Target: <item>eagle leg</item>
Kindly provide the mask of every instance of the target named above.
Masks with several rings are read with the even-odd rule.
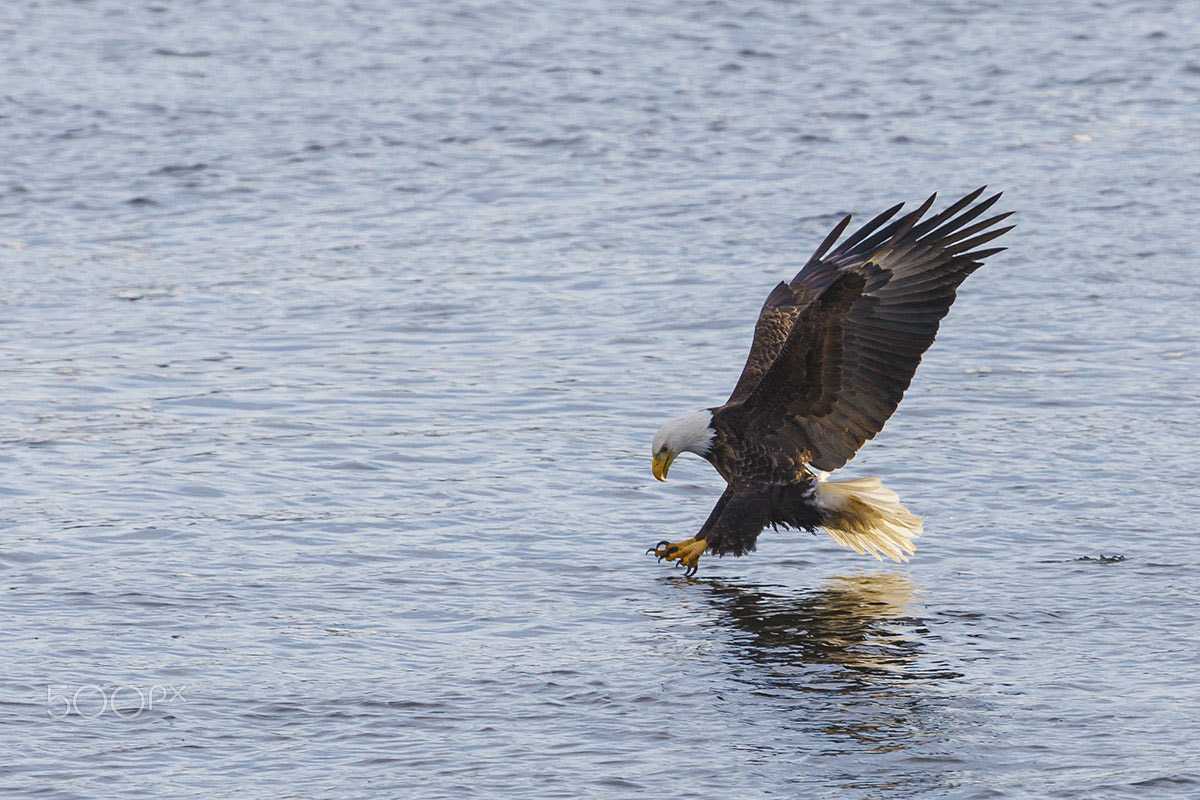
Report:
[[[647,552],[656,556],[660,562],[664,559],[677,562],[677,566],[682,565],[686,567],[685,575],[690,577],[696,574],[699,560],[707,548],[707,540],[692,538],[678,542],[661,541]]]

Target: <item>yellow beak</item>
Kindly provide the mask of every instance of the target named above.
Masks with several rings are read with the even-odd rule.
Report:
[[[665,481],[670,466],[676,454],[668,452],[661,452],[653,457],[652,467],[652,471],[655,478],[660,481]]]

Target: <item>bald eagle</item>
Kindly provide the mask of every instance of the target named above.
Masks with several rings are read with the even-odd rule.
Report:
[[[1000,193],[975,204],[985,188],[980,188],[928,218],[936,193],[914,211],[894,219],[904,204],[887,209],[838,244],[852,217],[842,218],[791,282],[780,282],[769,294],[758,317],[748,359],[727,403],[690,414],[663,426],[652,440],[652,471],[657,480],[665,480],[673,460],[684,451],[708,460],[728,484],[699,533],[683,542],[660,542],[648,552],[686,567],[687,575],[694,575],[704,552],[739,556],[754,549],[759,533],[767,526],[813,530],[823,527],[836,541],[859,552],[906,562],[915,549],[913,541],[922,531],[922,521],[901,504],[898,495],[873,478],[829,482],[826,474],[843,466],[867,440],[875,436],[896,409],[961,284],[987,258],[1006,248],[980,248],[1014,227],[994,227],[1013,212],[974,222],[998,201]]]

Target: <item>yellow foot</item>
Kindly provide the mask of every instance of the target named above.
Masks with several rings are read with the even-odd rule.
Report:
[[[686,567],[685,575],[689,577],[695,575],[698,569],[698,561],[707,548],[706,540],[692,538],[687,540],[673,543],[663,540],[646,552],[656,555],[659,560],[677,561],[677,565],[682,565]]]

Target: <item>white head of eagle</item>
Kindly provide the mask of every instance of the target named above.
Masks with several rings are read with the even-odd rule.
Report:
[[[652,470],[655,477],[661,481],[665,480],[671,463],[682,452],[691,452],[701,456],[708,455],[715,432],[711,426],[713,416],[711,410],[703,409],[675,420],[661,427],[654,437],[652,448]]]

